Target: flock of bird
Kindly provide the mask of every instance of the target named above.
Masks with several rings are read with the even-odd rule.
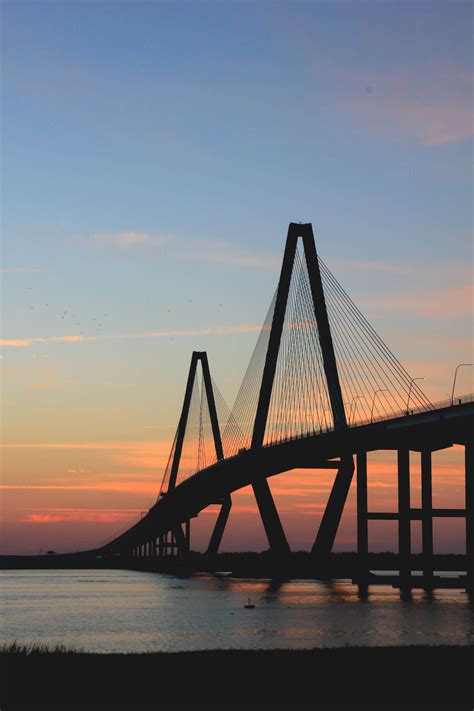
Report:
[[[108,317],[107,313],[103,314],[99,317],[92,317],[88,325],[84,319],[80,321],[78,316],[74,313],[72,309],[67,309],[59,314],[60,318],[68,323],[68,325],[72,324],[81,329],[87,329],[88,333],[93,329],[97,335],[103,331],[103,319]],[[49,309],[49,304],[42,305],[35,305],[37,306],[30,305],[30,310],[34,310],[39,311],[45,309]],[[86,330],[80,330],[79,335],[86,335]]]
[[[104,319],[108,318],[108,314],[106,313],[95,316],[88,320],[82,319],[80,320],[77,314],[71,309],[66,309],[58,315],[62,321],[66,321],[67,325],[72,324],[82,330],[79,331],[79,335],[84,336],[89,335],[93,329],[95,335],[102,333],[104,327],[103,323]],[[50,309],[49,304],[42,305],[30,305],[29,309],[39,311],[45,309]],[[173,311],[172,307],[167,309],[168,314]],[[193,300],[187,300],[187,303],[193,303]],[[224,307],[221,302],[218,307]],[[32,289],[28,288],[29,293]],[[173,341],[173,336],[170,337]]]

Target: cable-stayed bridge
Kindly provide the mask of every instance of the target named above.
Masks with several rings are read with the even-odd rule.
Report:
[[[279,281],[234,405],[229,408],[211,376],[206,352],[193,352],[187,381],[182,411],[156,503],[139,522],[95,552],[106,556],[159,557],[172,556],[186,557],[190,547],[190,521],[209,505],[220,504],[220,511],[208,545],[208,554],[218,551],[232,505],[232,492],[251,484],[271,550],[282,562],[291,551],[267,481],[270,476],[297,468],[334,469],[334,483],[311,551],[319,562],[330,554],[353,477],[357,478],[357,546],[362,571],[368,555],[368,521],[393,519],[398,522],[400,576],[410,578],[411,521],[421,520],[425,582],[433,579],[433,518],[454,517],[465,519],[467,578],[472,581],[474,566],[474,404],[472,396],[456,397],[445,403],[432,404],[417,383],[421,380],[410,375],[372,327],[318,255],[311,224],[290,223]],[[431,467],[432,452],[458,444],[465,448],[465,508],[433,508]],[[368,511],[367,453],[376,450],[397,451],[398,507],[393,513]],[[421,452],[422,508],[413,508],[410,499],[410,451]]]

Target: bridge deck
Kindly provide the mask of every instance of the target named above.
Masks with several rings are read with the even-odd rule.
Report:
[[[171,492],[162,496],[144,518],[100,550],[108,551],[144,540],[147,536],[158,535],[172,528],[178,522],[183,522],[196,515],[207,506],[223,501],[232,492],[249,485],[259,478],[266,478],[296,468],[325,468],[336,465],[341,456],[354,454],[360,451],[393,450],[404,448],[415,451],[443,449],[456,444],[465,444],[472,441],[474,429],[474,402],[472,396],[467,396],[459,405],[442,407],[390,419],[374,421],[338,430],[333,430],[292,439],[241,452],[237,455],[220,461],[196,473],[181,483]]]

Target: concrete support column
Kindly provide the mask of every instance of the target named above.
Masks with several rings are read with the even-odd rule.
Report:
[[[352,455],[343,455],[341,459],[337,474],[321,521],[316,539],[311,552],[315,559],[321,564],[325,564],[332,550],[343,511],[352,480],[354,469],[354,464]]]
[[[183,531],[182,524],[178,524],[173,528],[172,535],[172,542],[177,544],[172,550],[172,554],[185,558],[189,551],[186,535]],[[186,522],[185,527],[186,529]]]
[[[424,580],[428,587],[432,586],[433,578],[433,523],[432,500],[432,453],[428,450],[421,451],[421,486],[422,508],[422,538],[423,570]]]
[[[189,552],[190,548],[190,519],[187,519],[185,523],[185,534],[186,544],[188,552]]]
[[[465,502],[466,516],[465,520],[466,526],[466,569],[468,580],[468,586],[472,591],[474,588],[474,443],[465,444]]]
[[[398,523],[399,563],[400,582],[402,586],[408,586],[411,573],[411,528],[410,505],[410,492],[409,449],[398,450],[397,456],[398,460]]]
[[[232,504],[230,494],[224,500],[217,518],[206,553],[209,555],[216,555],[220,546],[231,508]]]
[[[252,485],[259,510],[268,540],[270,548],[280,559],[286,558],[290,554],[290,549],[267,481],[263,478],[258,480]]]
[[[357,457],[357,544],[358,560],[359,578],[366,577],[368,570],[368,500],[367,477],[367,452],[358,452]]]

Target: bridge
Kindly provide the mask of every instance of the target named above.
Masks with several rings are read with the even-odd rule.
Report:
[[[271,551],[282,564],[291,552],[267,479],[296,468],[333,469],[335,479],[311,552],[319,564],[330,555],[354,475],[357,483],[357,548],[360,576],[368,575],[368,527],[371,520],[393,520],[398,522],[398,555],[400,580],[411,584],[411,521],[421,520],[424,586],[434,586],[433,518],[454,517],[465,519],[466,553],[466,586],[472,585],[474,570],[474,397],[456,397],[444,403],[432,404],[417,384],[378,335],[318,255],[311,224],[290,223],[279,281],[234,405],[229,409],[212,377],[206,352],[193,352],[179,421],[157,501],[142,519],[94,553],[103,556],[186,558],[190,550],[190,521],[206,508],[217,504],[221,507],[206,552],[217,554],[231,509],[233,492],[251,485]],[[432,452],[461,444],[465,451],[465,507],[457,509],[432,507]],[[367,453],[377,450],[391,450],[397,453],[398,509],[392,513],[368,511]],[[421,452],[421,508],[413,508],[410,498],[410,452]]]

